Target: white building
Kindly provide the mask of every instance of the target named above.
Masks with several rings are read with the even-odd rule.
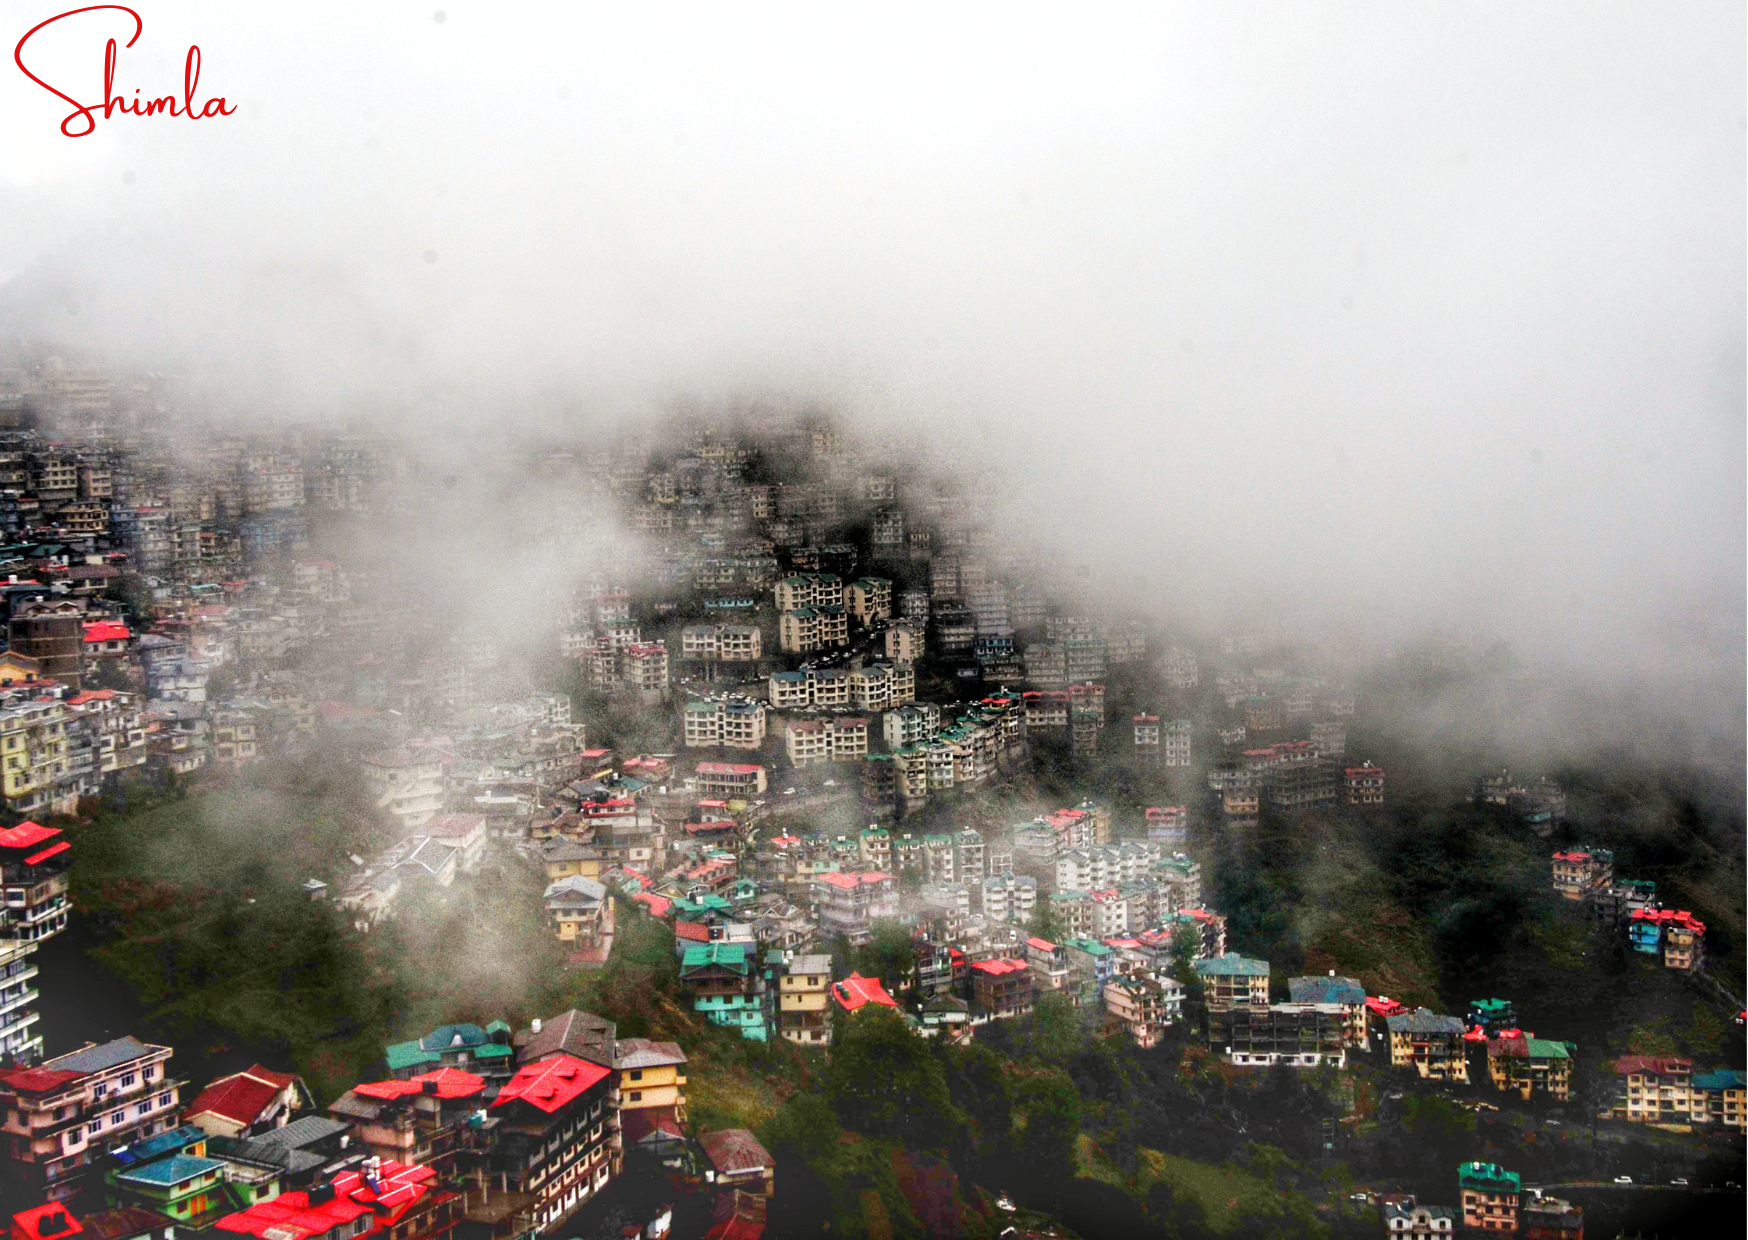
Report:
[[[850,692],[856,708],[867,711],[887,711],[904,705],[915,699],[915,679],[913,666],[908,663],[877,663],[853,670],[849,674]]]

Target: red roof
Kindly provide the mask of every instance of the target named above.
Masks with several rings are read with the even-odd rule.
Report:
[[[1614,1071],[1622,1075],[1639,1074],[1668,1075],[1692,1072],[1692,1060],[1675,1057],[1636,1055],[1620,1057],[1614,1064]]]
[[[840,888],[849,890],[863,884],[871,884],[890,880],[890,875],[878,872],[850,873],[831,871],[815,875],[819,880]]]
[[[304,1240],[309,1236],[322,1234],[370,1215],[375,1226],[365,1229],[372,1233],[384,1232],[400,1221],[408,1209],[434,1188],[435,1169],[385,1160],[377,1170],[374,1189],[357,1170],[344,1173],[333,1179],[334,1197],[321,1205],[311,1206],[308,1192],[287,1192],[216,1221],[215,1227],[234,1233],[251,1234],[265,1240]]]
[[[1008,958],[995,958],[975,963],[971,968],[992,975],[1003,975],[1017,972],[1026,971],[1029,967],[1025,961]]]
[[[497,1108],[513,1100],[520,1100],[546,1113],[555,1113],[582,1095],[609,1075],[609,1069],[571,1056],[560,1055],[523,1066],[502,1089],[492,1107]]]
[[[52,1093],[89,1074],[80,1072],[37,1067],[0,1071],[0,1084],[16,1092],[43,1094]]]
[[[392,1080],[360,1084],[353,1087],[355,1093],[383,1100],[390,1100],[426,1094],[426,1083],[435,1082],[437,1087],[432,1096],[447,1100],[470,1097],[484,1090],[485,1082],[483,1077],[452,1067],[446,1067],[406,1080]]]
[[[120,640],[125,641],[132,635],[126,625],[114,622],[101,621],[84,624],[84,641],[90,643]]]
[[[215,1114],[245,1126],[254,1124],[274,1099],[295,1082],[295,1076],[271,1071],[258,1064],[245,1071],[215,1080],[191,1101],[184,1110],[184,1119],[207,1113]]]
[[[34,1240],[60,1240],[65,1237],[79,1234],[85,1230],[61,1202],[50,1202],[12,1215],[15,1233],[20,1232]]]
[[[862,977],[859,973],[853,972],[848,978],[833,984],[831,988],[835,1001],[847,1011],[854,1012],[871,1003],[896,1009],[899,1005],[883,987],[879,979]]]
[[[0,847],[13,848],[26,848],[34,846],[61,834],[60,829],[46,827],[33,821],[28,820],[13,827],[0,831]]]
[[[1041,938],[1034,936],[1027,938],[1028,946],[1047,952],[1056,950],[1057,945]]]
[[[631,897],[634,901],[646,906],[651,915],[660,918],[666,916],[672,906],[672,901],[665,897],[648,892],[635,894]]]
[[[676,938],[690,941],[706,943],[710,941],[709,928],[703,924],[682,920],[678,920],[673,924]]]
[[[25,857],[24,864],[33,865],[43,861],[62,852],[70,850],[71,844],[65,841],[59,841],[40,851]]]

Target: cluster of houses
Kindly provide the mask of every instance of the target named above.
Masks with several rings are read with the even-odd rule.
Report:
[[[1535,1189],[1524,1190],[1519,1174],[1492,1163],[1464,1162],[1457,1167],[1458,1206],[1419,1203],[1413,1193],[1392,1192],[1379,1195],[1378,1202],[1385,1233],[1393,1240],[1448,1240],[1460,1233],[1517,1235],[1536,1240],[1583,1240],[1583,1207]]]
[[[1553,852],[1551,864],[1553,890],[1564,899],[1587,903],[1599,919],[1624,929],[1630,949],[1635,952],[1660,958],[1665,968],[1687,972],[1702,970],[1705,958],[1705,923],[1688,911],[1664,908],[1658,900],[1653,879],[1616,879],[1612,851],[1586,846]]]
[[[618,1037],[612,1021],[576,1009],[514,1031],[506,1023],[445,1025],[413,1041],[387,1046],[381,1078],[357,1083],[319,1110],[299,1077],[257,1065],[214,1081],[187,1101],[169,1063],[173,1050],[126,1037],[87,1047],[28,1068],[0,1069],[0,1113],[12,1137],[0,1156],[10,1200],[36,1203],[14,1214],[14,1233],[45,1240],[89,1234],[123,1240],[172,1240],[178,1231],[328,1239],[431,1240],[449,1234],[483,1240],[536,1236],[559,1227],[632,1163],[682,1191],[712,1196],[717,1221],[709,1236],[757,1238],[774,1184],[774,1161],[749,1131],[686,1132],[686,1056],[677,1044]]]

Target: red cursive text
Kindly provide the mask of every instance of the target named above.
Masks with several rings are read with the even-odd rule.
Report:
[[[143,31],[143,20],[135,10],[118,4],[99,4],[68,11],[39,23],[21,38],[15,48],[14,59],[20,70],[37,84],[74,107],[61,123],[60,130],[66,137],[86,137],[96,130],[98,113],[110,120],[116,112],[149,117],[161,114],[195,120],[232,115],[238,110],[222,96],[213,97],[196,107],[195,94],[201,70],[201,53],[198,45],[190,45],[185,61],[183,89],[180,99],[172,95],[144,99],[136,87],[131,100],[116,95],[114,83],[118,50],[115,38],[106,42],[103,66],[104,97],[101,103],[85,104],[37,76],[24,63],[23,52],[30,39],[45,28],[70,16],[102,10],[115,10],[131,16],[135,30],[124,46],[131,48]]]

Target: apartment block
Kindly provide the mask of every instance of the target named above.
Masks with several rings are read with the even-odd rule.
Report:
[[[849,682],[852,701],[857,709],[872,712],[892,710],[913,701],[915,697],[915,678],[913,666],[908,663],[875,663],[849,671]]]
[[[851,700],[851,674],[843,669],[809,669],[773,673],[768,682],[768,695],[773,709],[831,708],[850,705]]]
[[[1458,1018],[1434,1013],[1427,1008],[1386,1016],[1392,1067],[1414,1067],[1422,1079],[1468,1082],[1467,1051],[1464,1022]]]
[[[788,720],[784,731],[785,749],[791,764],[799,768],[821,763],[861,761],[868,753],[868,720],[860,716],[829,716],[824,718]]]
[[[1385,771],[1367,761],[1362,766],[1345,768],[1343,784],[1345,803],[1350,806],[1370,807],[1383,805],[1385,798]]]
[[[773,967],[777,982],[777,1028],[781,1037],[798,1045],[823,1047],[830,1046],[832,1029],[828,1001],[828,994],[832,979],[832,961],[829,955],[787,955]]]
[[[767,716],[765,704],[748,699],[693,699],[686,700],[682,709],[684,744],[688,747],[721,747],[751,750],[760,748],[766,738]]]
[[[848,616],[844,607],[839,604],[807,607],[784,611],[779,616],[779,633],[780,649],[789,653],[809,653],[819,650],[849,645]]]
[[[941,731],[940,707],[936,704],[911,702],[895,709],[887,710],[882,719],[883,734],[889,749],[894,750],[931,740]]]
[[[851,615],[857,623],[866,626],[892,618],[893,600],[892,581],[883,578],[865,577],[852,582],[845,588],[844,599]]]
[[[925,649],[924,626],[914,622],[907,621],[890,625],[882,634],[883,652],[886,659],[895,662],[915,663],[922,658]]]
[[[830,606],[843,607],[846,595],[842,579],[833,574],[813,573],[780,578],[773,587],[776,610],[781,613],[803,609]]]
[[[695,661],[733,663],[754,663],[761,659],[761,630],[755,625],[734,624],[687,625],[681,629],[681,658]]]

